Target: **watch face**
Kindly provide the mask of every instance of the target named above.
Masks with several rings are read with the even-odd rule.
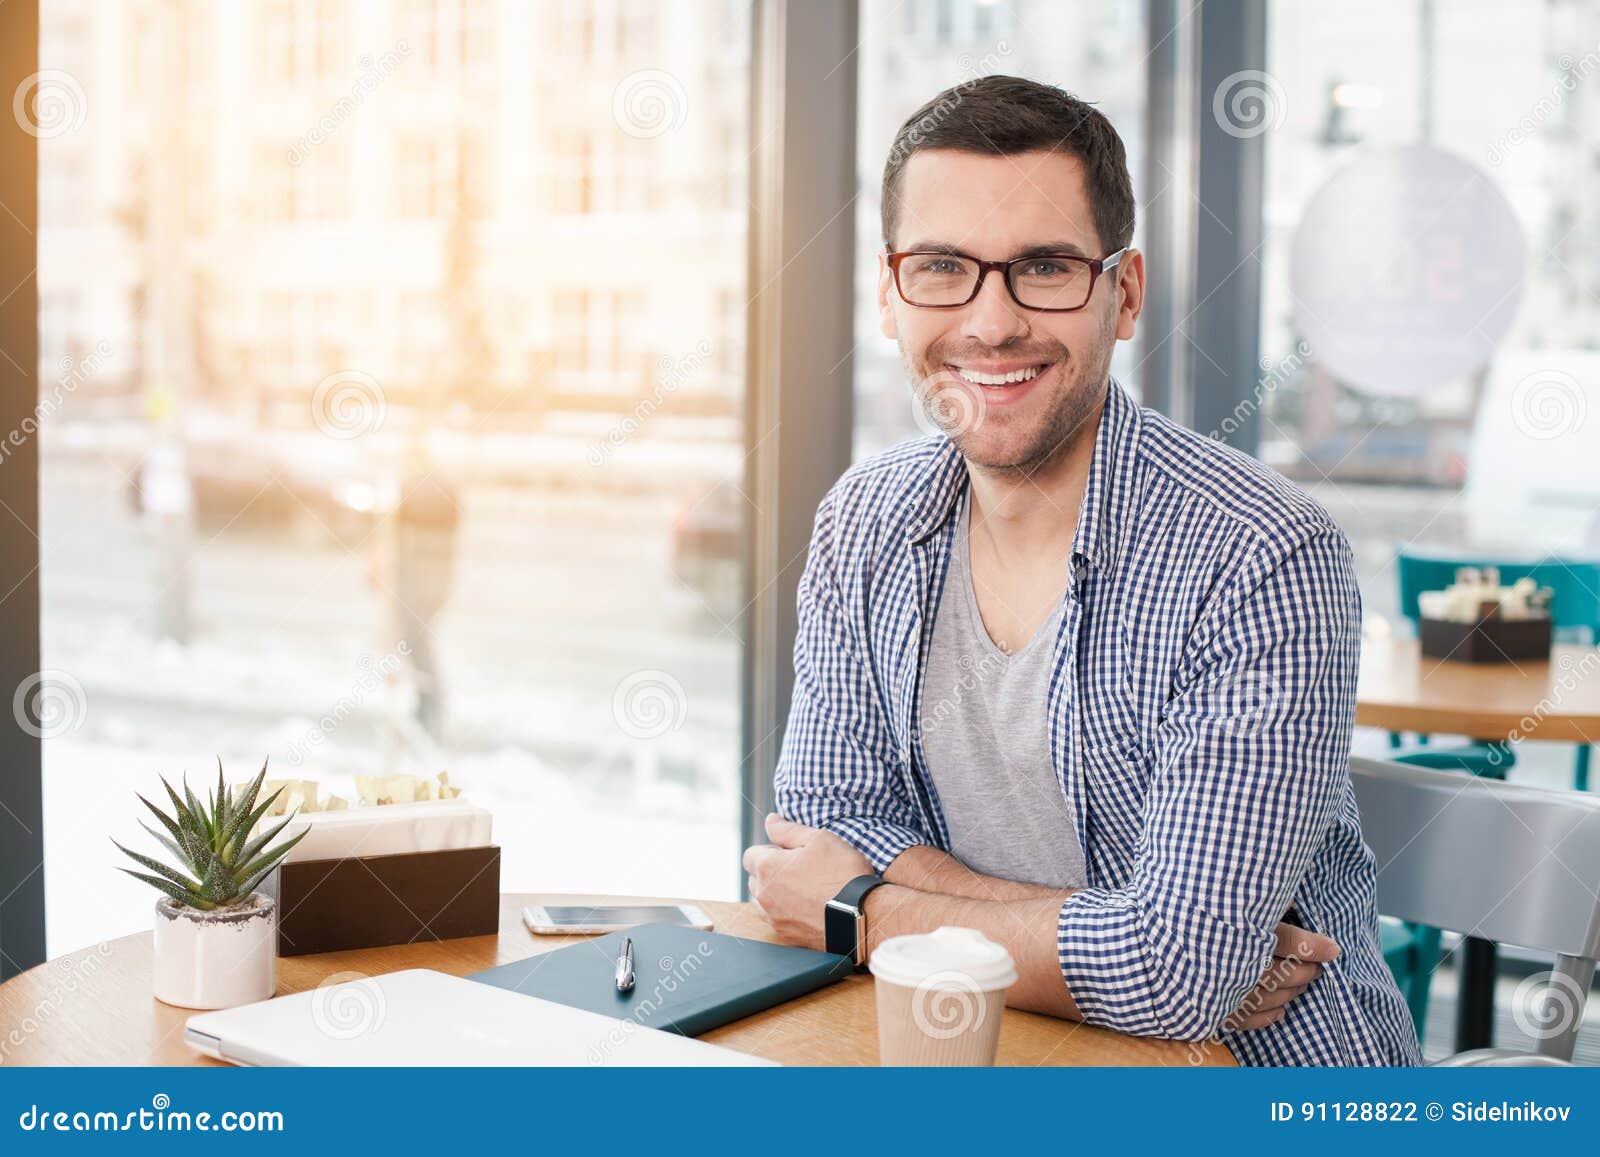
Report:
[[[854,959],[856,955],[856,927],[857,913],[831,902],[825,908],[824,928],[826,949],[830,952],[848,956]]]

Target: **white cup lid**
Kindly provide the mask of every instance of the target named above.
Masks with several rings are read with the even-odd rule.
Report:
[[[870,955],[869,968],[873,974],[889,983],[911,987],[926,985],[951,989],[974,988],[985,991],[1008,988],[1018,979],[1012,958],[1006,948],[972,928],[943,926],[930,933],[899,936],[885,941]]]

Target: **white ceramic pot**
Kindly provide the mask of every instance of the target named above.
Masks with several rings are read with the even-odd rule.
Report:
[[[275,900],[257,892],[245,903],[226,909],[198,911],[165,896],[157,902],[154,932],[154,995],[163,1003],[194,1009],[221,1009],[272,998],[276,989],[277,917]]]

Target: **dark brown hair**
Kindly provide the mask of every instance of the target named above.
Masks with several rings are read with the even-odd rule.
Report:
[[[885,165],[882,188],[882,222],[885,244],[890,246],[899,215],[901,182],[906,164],[915,153],[938,148],[998,156],[1052,149],[1077,158],[1083,167],[1095,228],[1108,253],[1131,245],[1135,216],[1135,203],[1123,143],[1108,119],[1091,105],[1054,86],[1006,75],[989,75],[959,84],[932,98],[899,128]]]

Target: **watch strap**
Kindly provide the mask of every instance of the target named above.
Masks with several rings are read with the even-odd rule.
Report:
[[[824,916],[825,943],[828,951],[850,957],[859,967],[865,963],[861,932],[864,922],[862,908],[865,898],[872,890],[885,882],[879,875],[866,874],[854,878],[845,884],[826,906]]]

